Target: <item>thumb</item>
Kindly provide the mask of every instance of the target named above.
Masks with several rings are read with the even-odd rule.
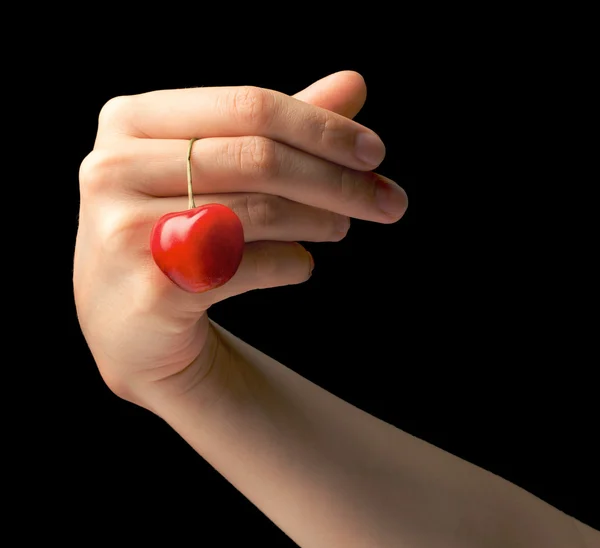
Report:
[[[311,104],[340,114],[349,118],[353,118],[359,113],[365,102],[366,98],[366,85],[362,76],[358,73],[354,71],[340,71],[325,77],[315,82],[292,97]]]

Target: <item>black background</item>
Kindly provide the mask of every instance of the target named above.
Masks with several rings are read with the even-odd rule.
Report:
[[[473,93],[458,73],[431,75],[437,65],[414,40],[383,40],[370,33],[357,40],[333,40],[326,49],[278,48],[274,42],[236,44],[236,55],[226,54],[216,42],[175,45],[161,53],[160,39],[150,52],[143,42],[127,49],[91,47],[81,61],[70,46],[56,55],[59,87],[52,90],[53,108],[47,109],[46,124],[57,129],[61,142],[47,145],[54,151],[53,178],[61,186],[55,204],[60,220],[54,259],[61,265],[51,296],[59,313],[47,313],[48,353],[57,361],[53,367],[40,365],[43,411],[36,416],[35,429],[42,437],[30,471],[39,481],[29,492],[27,506],[34,516],[49,517],[47,534],[64,538],[79,536],[73,523],[85,524],[86,536],[107,532],[116,538],[166,535],[174,545],[215,537],[214,546],[243,545],[235,541],[241,533],[249,544],[294,545],[159,419],[112,394],[102,382],[78,327],[71,291],[72,254],[77,226],[79,164],[93,146],[98,111],[110,97],[166,88],[250,84],[292,93],[337,70],[358,70],[367,81],[368,99],[357,120],[380,133],[389,153],[379,171],[404,186],[411,204],[403,220],[387,227],[354,220],[347,238],[341,243],[307,244],[316,261],[313,277],[304,285],[249,293],[213,307],[210,315],[233,333],[322,386],[376,416],[519,485],[567,513],[598,528],[595,429],[590,396],[581,393],[581,373],[568,361],[549,361],[556,340],[542,338],[530,302],[513,298],[520,263],[504,252],[493,261],[477,261],[486,243],[464,240],[454,232],[465,207],[450,198],[469,192],[463,176],[475,163],[481,186],[495,178],[495,167],[464,155],[448,163],[448,151],[456,151],[460,127],[453,133],[437,115],[441,104],[453,108],[450,98],[457,88]],[[492,119],[498,114],[478,109],[478,116]],[[481,230],[477,225],[466,228],[471,235]],[[442,139],[443,152],[431,144]],[[418,208],[424,213],[417,230]]]

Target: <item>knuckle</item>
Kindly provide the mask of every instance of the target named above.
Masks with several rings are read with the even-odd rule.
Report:
[[[80,192],[82,196],[93,195],[106,190],[112,182],[118,179],[118,171],[122,162],[122,158],[112,150],[102,149],[95,149],[88,154],[80,164],[79,173]]]
[[[109,208],[104,208],[101,216],[97,221],[96,230],[96,234],[101,251],[103,255],[113,255],[126,252],[131,260],[135,254],[144,252],[144,246],[141,245],[140,236],[143,233],[141,225],[145,223],[144,219],[137,215],[124,205],[118,207],[113,204]]]
[[[249,127],[255,129],[263,129],[268,127],[273,119],[275,102],[272,94],[262,88],[254,86],[242,86],[232,90],[231,101],[231,111],[237,122],[241,124],[245,127]]]
[[[129,115],[133,98],[130,96],[117,96],[110,99],[104,104],[99,113],[99,126],[104,127],[108,125],[114,125],[120,122]]]
[[[339,201],[345,205],[350,204],[350,205],[366,201],[370,198],[368,185],[365,184],[364,181],[355,171],[345,167],[339,167],[337,175],[337,196]]]
[[[248,194],[245,198],[244,208],[246,212],[246,217],[249,225],[261,229],[278,225],[281,216],[281,201],[276,197],[268,195],[254,194]]]
[[[257,136],[252,136],[238,139],[235,146],[234,155],[236,165],[239,172],[245,176],[255,179],[271,179],[277,176],[279,172],[280,161],[276,143],[269,139]]]
[[[307,123],[310,127],[310,132],[315,135],[316,141],[320,144],[326,144],[328,137],[332,119],[330,114],[325,111],[324,112],[318,111],[312,111],[310,115],[307,118]]]

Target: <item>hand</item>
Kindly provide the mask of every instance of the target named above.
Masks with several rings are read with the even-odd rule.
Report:
[[[74,294],[81,327],[104,380],[118,396],[151,409],[150,393],[182,393],[206,379],[225,379],[228,375],[214,375],[225,366],[214,356],[219,343],[206,313],[212,304],[250,290],[300,283],[310,278],[312,258],[297,241],[338,241],[346,235],[351,217],[382,223],[397,222],[407,207],[406,195],[397,185],[371,172],[382,162],[386,150],[377,135],[352,120],[365,102],[365,85],[359,74],[342,71],[319,81],[292,97],[256,87],[204,88],[160,91],[110,100],[100,112],[97,136],[93,151],[83,161],[80,170],[80,214],[74,261]],[[200,294],[190,294],[175,286],[155,265],[149,252],[149,235],[154,223],[162,214],[187,209],[186,159],[189,140],[195,137],[192,160],[195,204],[220,203],[232,208],[243,222],[246,244],[242,262],[235,276],[222,287]],[[205,385],[221,390],[227,381],[219,380]]]

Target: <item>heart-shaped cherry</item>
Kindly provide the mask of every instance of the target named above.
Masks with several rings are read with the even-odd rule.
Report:
[[[242,223],[236,214],[229,208],[221,204],[214,203],[196,207],[192,190],[190,161],[192,144],[197,139],[191,139],[188,153],[188,187],[189,205],[188,210],[169,213],[161,217],[155,224],[151,232],[150,247],[154,261],[164,274],[183,290],[193,293],[199,293],[219,287],[231,279],[236,272],[241,262],[245,243]]]

